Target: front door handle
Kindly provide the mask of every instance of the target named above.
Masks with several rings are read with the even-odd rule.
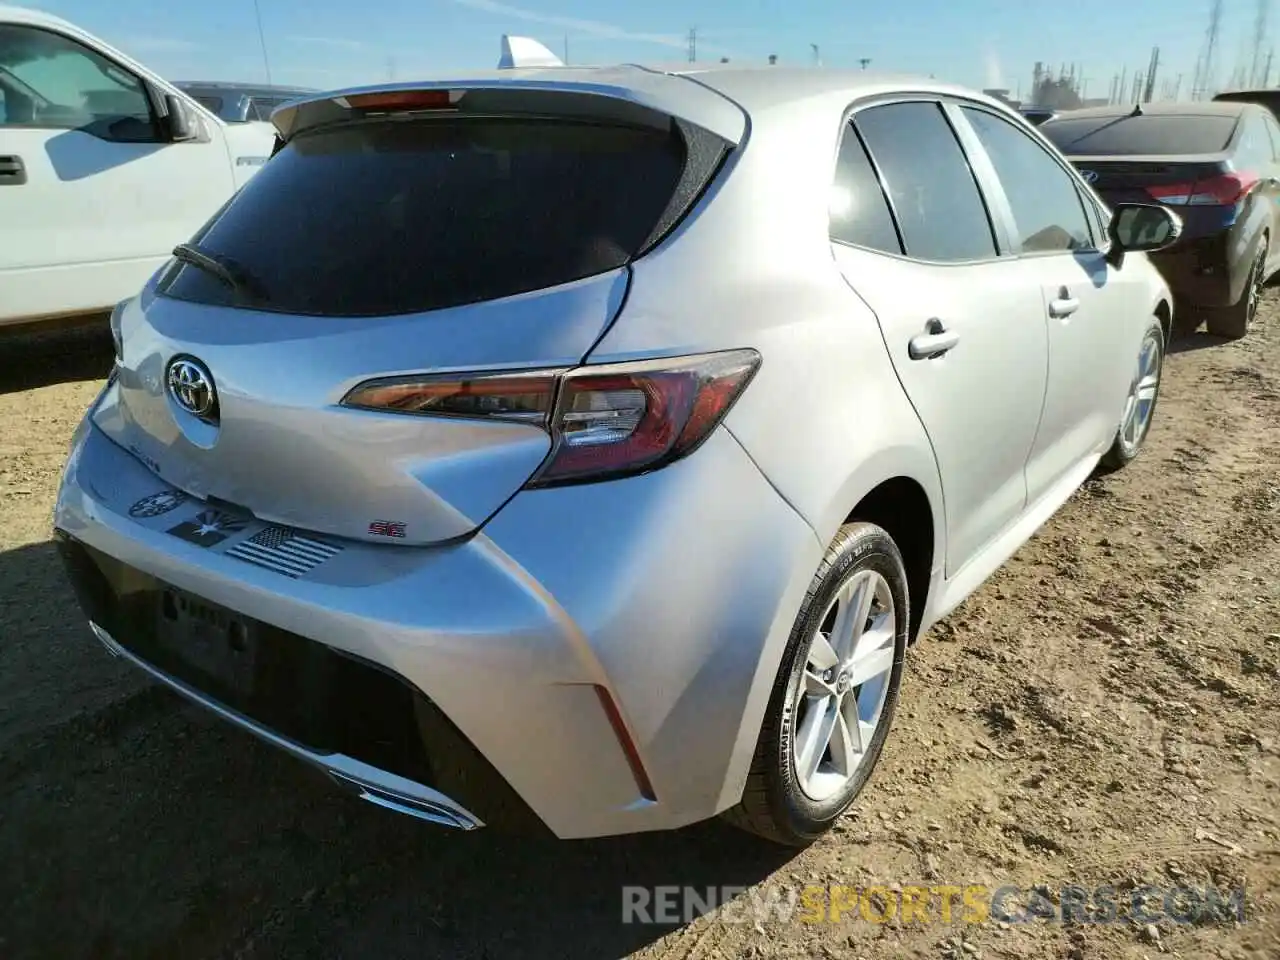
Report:
[[[24,163],[20,157],[13,155],[0,156],[0,186],[9,185],[24,185],[27,181],[27,175]]]
[[[1049,313],[1051,317],[1058,318],[1064,318],[1073,314],[1078,310],[1080,303],[1079,299],[1074,297],[1060,297],[1051,301],[1049,305]]]
[[[909,355],[913,360],[930,359],[944,355],[958,344],[960,337],[957,332],[946,329],[941,320],[933,319],[927,323],[925,333],[917,335],[909,341]]]

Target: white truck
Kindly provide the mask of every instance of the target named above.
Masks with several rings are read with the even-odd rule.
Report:
[[[190,238],[271,155],[275,137],[270,123],[227,124],[168,82],[89,33],[41,11],[0,5],[0,333],[105,313],[119,301],[135,294],[169,257],[173,246]]]

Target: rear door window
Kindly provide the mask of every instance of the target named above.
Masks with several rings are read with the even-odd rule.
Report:
[[[857,112],[854,122],[885,182],[908,257],[937,262],[957,262],[992,258],[998,252],[989,216],[969,164],[954,133],[938,102],[905,102],[867,108]]]
[[[221,259],[246,282],[233,286],[196,267],[177,263],[161,284],[162,294],[185,300],[307,315],[362,316],[401,314],[463,305],[555,286],[621,267],[641,250],[672,199],[686,162],[683,139],[671,131],[575,121],[458,117],[427,120],[369,120],[300,134],[272,158],[196,239],[201,250]]]

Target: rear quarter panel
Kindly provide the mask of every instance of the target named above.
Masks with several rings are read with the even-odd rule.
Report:
[[[828,202],[843,111],[851,98],[829,94],[753,114],[749,134],[692,214],[659,248],[635,264],[632,288],[621,316],[588,358],[591,363],[748,347],[761,351],[761,368],[725,422],[784,498],[809,522],[823,543],[829,542],[859,499],[883,480],[906,475],[920,484],[933,501],[938,556],[943,529],[941,496],[936,464],[924,430],[898,382],[874,315],[850,288],[835,265],[828,235]]]
[[[936,564],[944,556],[942,499],[936,465],[925,432],[896,378],[875,317],[850,288],[836,267],[829,242],[827,205],[845,99],[828,95],[753,115],[749,135],[688,219],[657,249],[636,263],[629,297],[618,319],[587,359],[595,363],[752,347],[762,354],[762,366],[724,423],[779,495],[812,528],[820,545],[828,544],[859,500],[884,480],[909,476],[925,490],[932,506]],[[768,635],[737,637],[741,655],[755,659],[755,673],[741,711],[740,735],[726,774],[721,807],[739,798],[768,700],[804,590],[786,590]],[[802,584],[817,570],[794,571]]]

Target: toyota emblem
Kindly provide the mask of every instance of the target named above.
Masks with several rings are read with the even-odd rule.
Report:
[[[211,420],[216,416],[217,398],[211,374],[202,364],[191,358],[179,357],[173,359],[168,366],[166,381],[168,390],[172,398],[182,409],[203,420]]]

